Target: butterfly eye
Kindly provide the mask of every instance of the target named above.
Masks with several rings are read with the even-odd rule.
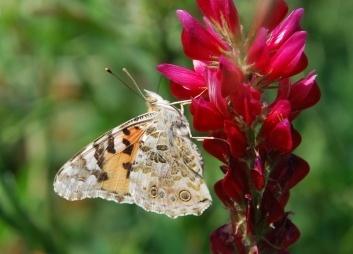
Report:
[[[182,201],[186,202],[190,200],[191,198],[191,194],[190,192],[186,190],[183,190],[179,192],[179,197]]]

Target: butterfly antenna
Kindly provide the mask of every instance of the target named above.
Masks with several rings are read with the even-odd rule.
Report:
[[[110,74],[117,79],[125,86],[134,93],[138,95],[139,96],[141,95],[138,93],[132,88],[120,77],[109,68],[107,67],[106,66],[105,71]],[[145,99],[144,95],[143,98]]]
[[[128,71],[126,68],[121,69],[124,71],[122,72],[126,72],[125,73],[131,80],[135,87],[143,98],[146,100],[147,100],[147,99],[144,94],[141,90],[136,81]]]

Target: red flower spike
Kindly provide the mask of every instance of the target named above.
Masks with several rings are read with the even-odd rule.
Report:
[[[232,0],[197,0],[199,7],[203,13],[211,22],[216,23],[233,34],[233,37],[239,33],[240,29],[238,13],[234,4]]]
[[[244,77],[243,73],[239,67],[231,63],[227,58],[221,56],[220,61],[219,70],[218,74],[220,77],[220,83],[222,95],[224,97],[228,96],[235,93],[239,88],[239,87],[243,81]]]
[[[227,140],[229,144],[231,153],[234,158],[239,158],[244,156],[246,152],[247,145],[246,138],[245,134],[239,130],[239,128],[230,121],[225,121],[224,124],[224,131],[226,135],[228,138]]]
[[[259,190],[263,189],[265,185],[265,184],[264,165],[259,156],[257,156],[255,160],[254,164],[251,171],[251,175],[252,181],[256,189]]]
[[[225,44],[218,38],[215,37],[187,12],[182,10],[178,10],[177,14],[181,23],[183,27],[182,38],[182,42],[185,54],[193,59],[205,61],[210,61],[215,60],[215,57],[219,57],[227,48]]]
[[[268,46],[271,50],[279,48],[282,44],[286,41],[296,32],[300,30],[301,30],[300,24],[300,20],[304,13],[304,9],[300,8],[301,9],[297,9],[290,13],[290,15],[277,26],[273,29],[267,41]]]
[[[222,226],[216,230],[210,235],[211,249],[213,254],[232,254],[236,252],[234,244],[234,238],[232,232],[232,226],[231,224],[227,224]]]
[[[271,62],[268,69],[269,77],[268,75],[268,80],[274,80],[280,78],[285,78],[296,74],[305,69],[307,65],[307,61],[305,61],[306,57],[304,57],[304,51],[307,33],[303,31],[300,31],[295,33],[284,43],[282,45],[277,51],[275,55],[271,58]]]
[[[249,33],[240,30],[239,16],[232,0],[196,0],[204,15],[204,26],[185,11],[177,12],[183,28],[182,41],[185,54],[193,60],[194,70],[172,65],[161,65],[157,68],[170,79],[173,94],[182,99],[192,99],[190,110],[193,116],[193,124],[195,129],[208,132],[214,139],[203,141],[203,147],[223,163],[220,167],[224,177],[215,184],[214,188],[217,195],[229,211],[231,223],[223,226],[212,233],[210,238],[212,252],[218,254],[231,253],[248,254],[269,253],[288,254],[288,247],[298,239],[300,234],[285,212],[285,207],[289,199],[291,189],[309,173],[308,163],[291,153],[301,142],[300,133],[294,129],[292,121],[303,110],[316,104],[320,98],[320,91],[316,82],[316,74],[312,72],[302,79],[292,84],[290,78],[304,70],[309,63],[304,51],[307,35],[300,25],[303,9],[295,10],[285,17],[289,8],[284,0],[261,0],[255,20]],[[268,88],[276,88],[279,82],[277,97],[274,101],[268,101],[265,93]]]
[[[300,111],[306,108],[308,108],[314,105],[319,101],[321,96],[320,91],[316,82],[316,76],[317,76],[315,72],[310,72],[306,77],[300,80],[291,86],[290,93],[288,97],[291,103],[294,112],[295,111]]]
[[[223,117],[220,112],[216,109],[214,105],[210,102],[201,97],[192,100],[190,110],[194,118],[193,124],[195,129],[199,130],[200,131],[205,131],[218,130],[223,128]]]

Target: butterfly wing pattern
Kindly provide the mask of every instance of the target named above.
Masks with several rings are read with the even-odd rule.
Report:
[[[134,203],[146,210],[166,215],[173,218],[186,215],[199,215],[210,206],[212,200],[203,178],[203,160],[196,146],[189,138],[190,131],[188,122],[180,110],[172,106],[158,95],[145,90],[149,112],[133,119],[109,131],[87,146],[64,165],[57,174],[54,181],[54,189],[57,194],[68,200],[79,200],[87,198],[101,198],[121,203]]]

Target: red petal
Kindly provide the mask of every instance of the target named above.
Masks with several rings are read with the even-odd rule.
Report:
[[[301,158],[293,154],[287,158],[282,160],[275,168],[271,174],[271,178],[278,182],[284,191],[288,190],[292,188],[305,177],[308,173],[310,168],[307,162]]]
[[[247,84],[242,84],[236,92],[236,93],[231,96],[233,110],[241,116],[246,124],[250,126],[255,119],[261,112],[262,106],[260,99],[261,98],[261,94],[258,90]]]
[[[289,191],[285,191],[281,190],[279,193],[278,200],[279,204],[283,207],[285,207],[288,202],[290,195]]]
[[[257,7],[257,11],[255,16],[256,18],[252,27],[252,31],[256,31],[261,27],[272,29],[281,22],[287,13],[288,9],[288,7],[285,1],[283,0],[262,0],[257,2],[260,4]]]
[[[204,90],[191,90],[187,89],[182,86],[178,84],[176,84],[172,82],[170,82],[170,86],[172,94],[177,98],[181,100],[184,100],[192,98],[198,96]]]
[[[298,229],[288,218],[288,216],[285,216],[282,220],[275,223],[274,228],[266,237],[267,241],[271,243],[271,245],[267,246],[272,250],[273,246],[276,246],[275,253],[279,250],[285,251],[291,245],[299,239],[300,235],[300,233]],[[285,252],[280,252],[283,253],[287,253]]]
[[[273,30],[270,34],[270,36],[267,41],[267,43],[270,49],[275,49],[279,47],[290,37],[296,32],[300,30],[301,30],[300,24],[300,20],[304,13],[304,9],[300,8],[301,9],[297,9],[290,13],[288,17],[284,20],[275,28]]]
[[[316,73],[312,72],[311,72],[304,78],[300,80],[293,85],[292,85],[289,97],[289,99],[293,108],[293,110],[302,110],[306,108],[310,107],[314,105],[319,101],[321,96],[320,91],[315,79],[316,79]]]
[[[287,100],[277,100],[271,107],[271,109],[266,118],[263,125],[262,132],[266,135],[268,135],[270,131],[272,131],[275,127],[280,121],[289,117],[291,112],[291,106],[289,101]]]
[[[295,33],[277,50],[276,54],[272,57],[271,62],[269,69],[269,73],[268,80],[274,80],[280,77],[284,78],[294,74],[305,66],[305,61],[303,61],[303,56],[305,45],[307,32],[301,31]]]
[[[192,100],[190,110],[194,118],[193,119],[194,128],[200,131],[205,131],[218,130],[223,128],[223,118],[221,114],[215,107],[211,102],[207,101],[204,98],[200,97]]]
[[[223,188],[225,193],[236,202],[244,202],[244,198],[246,193],[248,193],[249,186],[248,185],[248,179],[247,174],[248,168],[246,164],[246,163],[238,161],[239,160],[232,160],[230,163],[230,167],[225,176],[223,180]]]
[[[285,229],[285,234],[282,235],[282,244],[281,244],[283,248],[287,248],[298,240],[300,236],[300,232],[296,226],[295,226],[288,218],[283,226]]]
[[[186,68],[175,65],[169,64],[161,64],[157,66],[157,70],[167,77],[168,79],[177,84],[181,85],[185,88],[191,90],[195,89],[200,90],[200,87],[206,87],[204,78],[202,76],[195,72]]]
[[[221,56],[220,60],[219,73],[221,77],[221,83],[220,81],[221,86],[222,96],[225,97],[231,94],[234,94],[242,82],[244,77],[242,72],[240,68],[231,63],[227,58]]]
[[[292,133],[291,126],[291,125],[288,119],[286,119],[278,123],[269,135],[266,140],[268,147],[272,150],[278,151],[282,153],[287,153],[291,151],[293,147]]]
[[[212,233],[210,237],[211,247],[212,253],[215,254],[232,254],[237,252],[234,248],[234,239],[232,231],[232,226],[231,224],[227,224],[222,226],[213,232]]]
[[[208,70],[207,72],[208,88],[208,92],[210,100],[210,102],[214,104],[220,113],[221,111],[224,116],[228,115],[228,112],[225,99],[222,97],[221,92],[220,78],[218,74],[219,73],[212,70]]]
[[[187,12],[182,10],[178,10],[177,14],[181,23],[183,27],[182,38],[182,42],[185,54],[193,59],[199,60],[210,61],[215,60],[215,58],[221,55],[224,50],[226,50],[226,47],[219,39],[215,37],[208,31],[195,19]]]
[[[271,14],[268,18],[264,23],[264,27],[271,29],[272,29],[283,20],[288,11],[288,7],[286,2],[283,0],[277,0],[273,1],[275,2],[272,8]]]
[[[300,134],[297,130],[296,131],[293,127],[292,125],[292,137],[293,145],[292,150],[295,150],[300,144],[302,139]]]
[[[302,55],[299,55],[298,53],[297,57],[293,58],[293,60],[288,64],[288,68],[286,72],[284,72],[282,77],[289,77],[299,73],[303,71],[308,65],[308,60],[306,55],[304,54],[306,53],[302,53]]]
[[[224,129],[226,136],[227,134],[227,139],[229,143],[231,152],[234,158],[238,158],[242,157],[246,154],[247,142],[245,134],[239,130],[239,128],[230,121],[225,121],[224,124]]]
[[[275,102],[277,102],[279,100],[287,100],[289,96],[291,87],[290,79],[288,78],[284,78],[286,79],[282,79],[279,83],[279,87],[277,95]]]
[[[207,18],[213,22],[218,23],[221,27],[230,29],[230,30],[234,35],[238,34],[240,30],[238,13],[234,4],[232,0],[197,0],[199,7]]]
[[[266,41],[268,30],[264,28],[260,28],[262,29],[259,29],[254,40],[251,45],[248,51],[248,63],[250,64],[254,64],[254,65],[261,73],[265,73],[268,67],[268,63],[270,60],[270,54],[267,48]]]
[[[225,142],[217,139],[207,139],[203,141],[203,146],[206,151],[221,161],[225,163],[227,163],[230,155],[229,145]]]
[[[230,198],[225,192],[223,184],[223,179],[220,180],[215,183],[214,187],[215,193],[225,206],[229,206],[230,207],[232,206],[232,202]]]
[[[267,223],[270,224],[277,221],[281,219],[285,213],[284,212],[284,208],[278,201],[274,196],[275,195],[271,192],[266,190],[263,195],[262,201],[261,204],[261,210],[263,214],[266,218]]]
[[[235,201],[238,202],[243,201],[244,191],[242,184],[239,183],[240,180],[235,177],[233,171],[234,170],[228,170],[222,182],[223,186],[224,193],[229,197]]]
[[[193,60],[194,71],[201,76],[204,77],[207,69],[207,64],[201,61],[197,60]]]

